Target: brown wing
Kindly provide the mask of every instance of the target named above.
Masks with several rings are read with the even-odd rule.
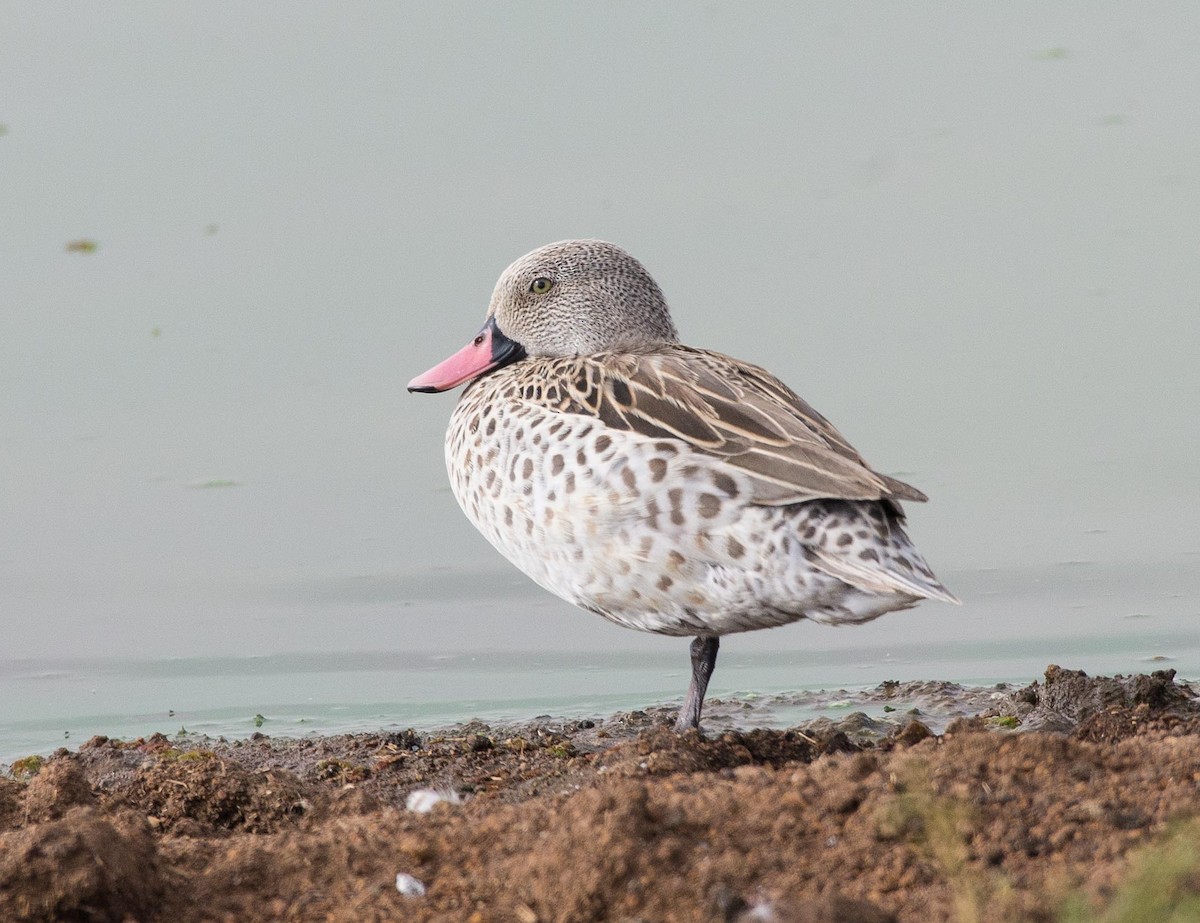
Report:
[[[766,505],[783,505],[821,498],[925,500],[925,495],[907,484],[872,471],[854,449],[828,421],[767,371],[713,352],[678,346],[665,346],[646,353],[626,353],[552,360],[558,388],[551,386],[538,395],[563,411],[593,414],[611,427],[653,437],[682,439],[695,450],[720,459],[751,476],[754,502]]]

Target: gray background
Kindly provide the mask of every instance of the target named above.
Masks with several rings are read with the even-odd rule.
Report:
[[[801,625],[732,640],[723,651],[897,650],[913,675],[1027,678],[1052,659],[1132,670],[1157,655],[1198,676],[1200,409],[1200,15],[1193,4],[642,4],[8,3],[0,12],[0,534],[0,684],[39,677],[38,698],[81,709],[53,683],[68,675],[103,699],[105,686],[83,674],[129,661],[416,652],[558,651],[595,666],[602,652],[641,652],[681,661],[660,687],[674,689],[687,660],[680,643],[622,631],[546,596],[509,568],[470,527],[447,491],[440,444],[453,397],[407,396],[403,384],[475,334],[496,276],[513,259],[541,243],[577,235],[610,238],[639,256],[663,286],[685,340],[768,366],[832,419],[875,467],[913,481],[933,499],[910,510],[915,540],[964,608],[930,605],[852,630]],[[128,689],[93,710],[112,715],[135,709]],[[556,680],[531,692],[551,705],[564,693]],[[197,709],[217,684],[198,681],[188,694]],[[395,698],[444,695],[414,682]],[[996,666],[1014,640],[1026,644],[1019,659]],[[96,253],[67,252],[75,239],[95,239]],[[326,695],[354,703],[359,693],[339,684]],[[934,662],[920,651],[935,642],[949,651]]]

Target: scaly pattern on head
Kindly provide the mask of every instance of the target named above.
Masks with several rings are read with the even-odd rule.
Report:
[[[616,245],[600,240],[567,240],[543,246],[523,256],[507,268],[495,285],[488,312],[504,335],[521,344],[530,356],[567,356],[636,349],[679,340],[661,290],[640,262]]]

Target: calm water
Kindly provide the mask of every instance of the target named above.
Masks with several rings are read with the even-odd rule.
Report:
[[[0,34],[0,563],[0,760],[101,734],[250,733],[258,713],[271,733],[599,712],[679,699],[686,683],[686,643],[623,631],[546,596],[509,569],[463,519],[446,487],[440,443],[453,398],[405,395],[403,383],[474,335],[497,273],[528,248],[568,236],[605,236],[639,255],[664,287],[684,338],[770,367],[834,421],[877,468],[915,482],[934,499],[910,510],[913,536],[964,608],[930,605],[855,629],[800,625],[725,641],[713,694],[870,685],[885,679],[1030,680],[1051,662],[1112,673],[1164,664],[1200,677],[1200,361],[1200,118],[1200,10],[1183,1],[1149,6],[1021,5],[953,10],[939,4],[725,7],[390,5],[346,12],[336,5],[6,5]]]

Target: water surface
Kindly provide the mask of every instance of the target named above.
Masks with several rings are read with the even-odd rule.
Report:
[[[162,6],[9,4],[0,34],[0,269],[0,755],[45,749],[95,733],[248,732],[257,713],[271,732],[604,711],[678,699],[686,682],[686,644],[620,630],[545,596],[509,570],[461,516],[447,490],[440,443],[453,398],[405,395],[403,383],[474,335],[496,275],[521,252],[564,236],[605,236],[639,255],[663,286],[685,339],[768,366],[834,421],[877,468],[916,483],[933,501],[910,509],[913,537],[964,607],[929,605],[855,629],[801,625],[725,641],[713,694],[872,684],[886,679],[1031,680],[1050,662],[1114,673],[1165,664],[1199,677],[1200,491],[1200,260],[1200,121],[1190,116],[1200,75],[1200,11],[1179,1],[1146,8],[1069,4],[947,9],[941,4],[727,7],[383,6],[346,11],[332,4]]]

